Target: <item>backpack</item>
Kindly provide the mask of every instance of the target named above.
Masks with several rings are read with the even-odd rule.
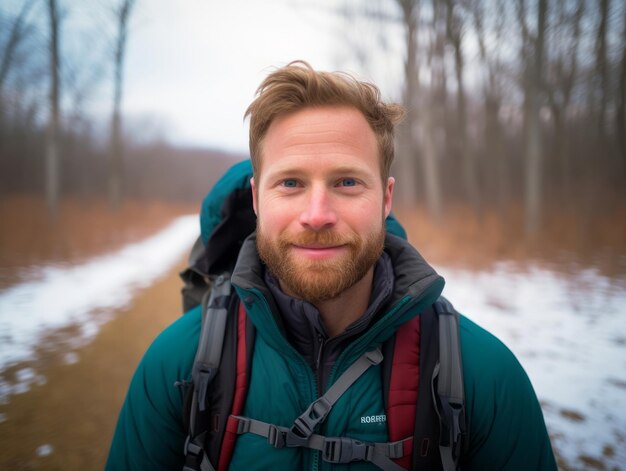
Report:
[[[249,183],[252,171],[249,161],[244,161],[231,168],[218,182],[203,202],[201,214],[201,234],[190,252],[189,265],[181,274],[184,284],[182,291],[184,313],[201,304],[202,322],[200,338],[192,370],[192,381],[184,383],[186,387],[183,418],[189,432],[185,445],[185,471],[227,469],[237,436],[244,432],[264,436],[274,447],[299,446],[320,450],[323,461],[334,463],[347,463],[360,460],[369,461],[381,468],[389,470],[442,468],[447,471],[459,469],[465,432],[464,396],[459,336],[459,315],[444,297],[402,327],[381,349],[367,353],[359,359],[289,427],[265,423],[241,416],[249,377],[255,332],[230,284],[230,276],[243,241],[256,228]],[[323,421],[334,403],[367,368],[381,362],[390,443],[365,443],[345,437],[324,437],[315,433],[316,426]],[[386,221],[387,231],[407,238],[403,229],[392,216]],[[420,354],[415,355],[415,344]],[[406,378],[412,378],[408,387]]]

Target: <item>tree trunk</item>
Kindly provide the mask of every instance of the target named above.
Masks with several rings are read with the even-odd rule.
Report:
[[[464,181],[464,185],[468,199],[475,214],[480,218],[482,211],[475,158],[475,154],[468,144],[467,135],[467,117],[464,81],[464,60],[462,48],[462,26],[460,17],[455,11],[455,2],[451,0],[446,0],[447,14],[447,34],[449,41],[453,44],[454,54],[455,74],[457,83],[456,130],[453,151],[457,162],[462,159]]]
[[[440,221],[443,214],[439,171],[437,145],[434,136],[434,125],[431,113],[433,108],[428,109],[422,115],[422,119],[421,136],[417,136],[422,144],[422,167],[423,181],[426,194],[426,199],[429,213],[434,217],[435,221]]]
[[[547,0],[539,0],[537,16],[537,34],[535,39],[534,58],[530,79],[527,114],[526,149],[525,208],[525,231],[528,236],[535,236],[541,226],[543,155],[540,116],[540,108],[542,99],[544,41],[546,25]]]
[[[420,109],[424,110],[420,117],[420,127],[416,130],[422,145],[422,167],[423,183],[426,193],[426,200],[429,212],[437,223],[443,217],[443,204],[440,171],[440,149],[444,143],[438,136],[442,135],[437,132],[444,129],[442,115],[446,102],[445,47],[445,16],[442,15],[441,4],[433,0],[432,5],[433,10],[432,35],[428,53],[430,60],[430,91],[421,94]]]
[[[122,125],[121,122],[121,107],[123,91],[123,75],[124,61],[128,32],[128,21],[132,8],[134,4],[134,0],[123,0],[123,2],[117,16],[118,22],[118,33],[115,51],[114,89],[113,108],[111,127],[111,154],[109,180],[109,201],[112,208],[116,210],[120,207],[122,197],[123,159]]]
[[[596,69],[599,74],[599,78],[598,117],[598,141],[600,148],[600,154],[604,154],[606,147],[606,112],[608,100],[609,83],[608,79],[607,42],[609,8],[609,0],[600,0],[599,4],[600,12],[599,10],[600,20],[598,26],[596,41]]]
[[[48,7],[50,31],[49,52],[50,82],[49,105],[49,117],[46,141],[45,164],[45,192],[47,205],[50,217],[54,220],[57,216],[60,187],[59,181],[60,177],[59,149],[60,131],[60,75],[59,52],[59,12],[56,0],[48,0]]]
[[[621,169],[621,173],[626,177],[626,8],[623,23],[622,55],[621,59],[618,92],[617,108],[615,126],[616,124],[615,134],[618,141],[618,148],[620,155],[619,157]]]
[[[567,136],[567,117],[570,106],[571,97],[577,74],[581,26],[584,9],[584,0],[579,0],[572,18],[568,14],[565,1],[561,0],[558,4],[558,13],[554,27],[557,34],[554,38],[555,46],[558,50],[556,59],[552,65],[554,76],[551,83],[546,87],[554,125],[554,142],[552,154],[553,158],[557,160],[560,179],[560,189],[561,199],[564,204],[572,198],[571,190],[571,143]]]
[[[397,196],[400,203],[408,207],[414,205],[417,201],[417,177],[419,173],[417,167],[417,147],[414,134],[417,121],[419,84],[417,56],[417,39],[419,3],[414,0],[397,0],[402,12],[402,16],[405,32],[405,43],[406,51],[403,101],[407,112],[406,117],[399,130],[399,151],[395,162],[397,185]]]
[[[9,38],[5,46],[0,63],[0,95],[1,97],[5,81],[11,68],[13,61],[15,52],[22,38],[23,30],[26,17],[34,4],[34,0],[31,0],[24,3],[17,17],[11,26],[11,31],[9,35]]]

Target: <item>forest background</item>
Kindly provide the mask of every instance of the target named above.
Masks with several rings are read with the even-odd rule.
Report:
[[[381,84],[385,95],[406,105],[409,113],[399,133],[393,172],[398,182],[395,202],[400,207],[424,209],[432,221],[467,226],[490,224],[506,232],[498,249],[515,252],[520,245],[572,260],[584,255],[609,266],[618,261],[602,248],[623,243],[626,163],[626,10],[621,0],[519,0],[353,1],[311,3],[279,1],[275,5],[291,10],[336,49],[327,63]],[[244,139],[226,149],[217,142],[212,148],[173,139],[169,117],[145,113],[124,116],[125,82],[125,61],[129,45],[159,13],[147,14],[135,0],[76,2],[24,0],[0,7],[0,192],[5,203],[9,195],[38,195],[45,199],[49,221],[53,224],[63,196],[108,200],[111,208],[118,208],[124,198],[198,202],[229,159],[246,157]],[[214,116],[212,133],[229,126]],[[543,251],[537,239],[552,240]],[[241,90],[248,102],[254,91]],[[199,103],[195,108],[210,108],[212,103]]]
[[[379,84],[386,98],[403,103],[409,112],[397,135],[397,154],[392,172],[397,181],[394,208],[414,243],[431,262],[481,269],[505,261],[541,264],[565,276],[590,268],[623,284],[626,268],[626,7],[624,0],[381,0],[229,2],[229,6],[196,0],[168,2],[133,0],[18,0],[0,5],[0,291],[28,280],[43,265],[77,263],[153,234],[179,215],[196,212],[208,189],[230,164],[247,157],[243,113],[269,66],[281,66],[294,59],[310,60],[314,68],[344,70]],[[135,98],[172,74],[189,80],[177,88],[163,88],[146,100],[169,102],[182,111],[177,116],[140,109]],[[208,50],[181,31],[187,26],[180,11],[195,14],[216,32],[219,51]],[[193,51],[193,66],[179,68],[177,63],[168,63],[167,41],[176,45],[179,56]],[[203,89],[178,98],[193,76],[201,74]],[[164,69],[143,68],[143,55],[163,56]],[[152,40],[154,48],[144,47],[151,24],[167,25]],[[246,76],[254,83],[233,91],[226,86]],[[184,129],[195,125],[206,138],[193,138]],[[602,469],[597,457],[582,461],[584,465]],[[121,375],[119,390],[122,397],[128,377]],[[229,41],[247,44],[245,54]],[[210,120],[195,118],[200,108]],[[143,38],[144,49],[133,49]],[[119,407],[119,398],[106,414]],[[309,35],[303,41],[296,29]],[[146,345],[134,346],[139,355]]]

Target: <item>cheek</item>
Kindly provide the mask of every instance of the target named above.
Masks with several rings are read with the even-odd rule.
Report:
[[[294,218],[293,211],[287,206],[280,204],[275,201],[263,201],[258,206],[257,221],[265,233],[277,233],[284,229]]]
[[[381,222],[383,219],[380,207],[375,208],[371,207],[363,208],[358,205],[354,205],[348,213],[345,213],[341,219],[343,222],[342,226],[361,236],[365,236],[365,235],[379,230]]]

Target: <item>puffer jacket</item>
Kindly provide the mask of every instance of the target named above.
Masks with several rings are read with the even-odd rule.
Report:
[[[463,460],[466,469],[553,470],[556,466],[540,406],[526,374],[514,356],[500,341],[462,315],[460,331],[466,398],[466,412],[469,431],[467,453]],[[142,360],[133,378],[114,436],[106,470],[181,469],[184,461],[183,448],[186,435],[182,417],[183,396],[173,383],[190,377],[200,329],[200,310],[196,309],[177,320],[157,338]],[[231,280],[257,331],[250,383],[244,410],[244,416],[287,427],[318,395],[316,377],[305,360],[290,344],[279,326],[278,313],[263,281],[263,268],[256,253],[253,234],[244,244]],[[356,338],[338,357],[328,379],[327,388],[364,352],[378,346],[394,334],[400,325],[418,314],[439,296],[444,282],[407,242],[397,237],[387,235],[385,251],[390,255],[396,277],[393,298],[377,316],[365,333]],[[343,436],[370,441],[387,441],[387,431],[384,423],[361,423],[361,417],[384,414],[380,370],[373,366],[341,397],[322,426],[320,433],[329,436]],[[231,463],[231,470],[274,469],[376,469],[370,462],[335,465],[320,461],[319,452],[305,449],[274,449],[260,436],[245,434],[238,437]]]

